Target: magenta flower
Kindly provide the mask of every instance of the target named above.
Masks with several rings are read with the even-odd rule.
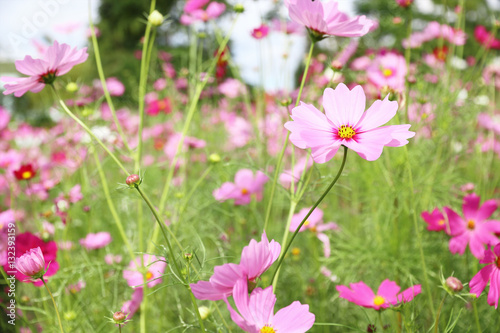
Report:
[[[274,309],[276,298],[270,285],[267,289],[255,288],[249,296],[248,291],[248,285],[246,280],[240,280],[236,282],[233,291],[233,297],[238,312],[234,310],[226,298],[225,301],[230,312],[232,320],[245,332],[256,333],[273,333],[277,332],[296,333],[302,333],[308,331],[313,325],[315,321],[315,315],[309,312],[309,306],[296,301],[274,314]]]
[[[100,232],[93,234],[94,233],[89,233],[85,238],[81,239],[80,240],[80,244],[88,250],[92,250],[102,248],[108,245],[112,240],[111,236],[109,232]]]
[[[281,249],[281,245],[273,240],[270,243],[264,231],[261,237],[261,241],[258,242],[252,239],[248,246],[244,247],[242,253],[239,265],[230,263],[214,267],[214,273],[208,281],[199,281],[195,284],[190,285],[192,291],[196,298],[204,300],[221,300],[232,295],[234,284],[239,280],[243,279],[247,281],[253,282],[275,262],[279,256]]]
[[[227,182],[223,183],[221,187],[213,191],[213,195],[215,199],[221,202],[232,199],[234,199],[234,205],[244,205],[249,204],[253,194],[259,202],[262,198],[263,186],[268,181],[268,177],[263,172],[259,171],[256,172],[255,177],[251,170],[247,169],[241,169],[235,174],[235,183]]]
[[[144,278],[146,279],[148,288],[151,288],[161,283],[161,278],[166,268],[167,264],[163,258],[154,256],[155,255],[144,254],[142,258],[144,265],[142,267],[141,256],[137,257],[130,262],[128,267],[123,273],[123,277],[127,280],[127,284],[132,287],[140,286],[141,288],[144,283]],[[145,267],[147,270],[145,274],[142,272]]]
[[[409,288],[400,293],[399,292],[401,288],[394,282],[387,279],[380,284],[376,295],[364,282],[352,283],[350,285],[351,290],[347,286],[340,285],[336,287],[337,291],[340,293],[339,297],[366,308],[371,308],[378,310],[387,308],[411,301],[415,296],[421,293],[421,285],[416,285]]]
[[[402,92],[405,87],[405,80],[407,72],[407,68],[405,59],[403,56],[393,53],[385,53],[387,54],[377,56],[367,69],[367,76],[369,81],[379,89],[386,87],[388,87],[395,91]]]
[[[364,112],[366,101],[365,94],[361,86],[356,86],[351,90],[341,82],[335,90],[329,88],[325,89],[323,96],[323,104],[326,114],[322,113],[312,105],[301,102],[298,107],[293,108],[291,116],[293,120],[286,123],[285,127],[291,132],[290,141],[297,147],[302,149],[311,148],[312,156],[315,162],[324,163],[330,160],[342,145],[355,151],[360,156],[369,161],[379,159],[384,146],[399,147],[407,144],[409,138],[413,137],[415,133],[408,130],[411,125],[395,125],[379,127],[394,117],[398,108],[397,102],[389,101],[387,96],[384,100],[377,100]]]
[[[426,211],[425,211],[421,213],[421,216],[428,225],[426,230],[433,231],[440,231],[444,230],[446,233],[450,235],[451,229],[450,231],[449,225],[446,220],[442,212],[437,208],[436,208],[430,213]]]
[[[450,229],[450,233],[453,237],[449,243],[449,248],[452,253],[459,253],[463,255],[468,244],[472,254],[478,259],[482,259],[484,252],[484,245],[492,245],[498,243],[498,239],[493,233],[500,233],[500,221],[487,220],[497,208],[497,204],[495,200],[486,200],[480,208],[480,197],[473,193],[464,197],[463,206],[463,218],[447,206],[443,208],[448,218]]]
[[[495,245],[494,250],[486,249],[483,257],[480,261],[481,264],[489,264],[481,269],[471,280],[469,284],[470,288],[470,294],[475,294],[478,298],[481,294],[489,281],[490,285],[487,301],[490,306],[495,306],[495,310],[498,307],[500,295],[500,243]]]
[[[265,24],[260,24],[262,25],[252,30],[251,36],[256,39],[260,39],[264,38],[268,35],[269,31],[269,26]]]
[[[41,91],[47,84],[52,84],[57,76],[61,76],[67,73],[76,65],[85,62],[88,56],[86,47],[80,50],[72,49],[68,44],[59,44],[56,40],[53,45],[48,48],[45,52],[43,59],[34,59],[30,56],[26,56],[23,60],[19,60],[15,62],[16,69],[23,74],[28,75],[28,77],[19,78],[11,77],[2,77],[1,80],[8,83],[4,85],[6,90],[2,93],[6,95],[14,93],[14,96],[19,97],[29,91],[36,93]]]
[[[127,314],[127,319],[130,319],[140,307],[141,304],[144,296],[144,291],[142,287],[140,288],[136,288],[133,292],[131,296],[131,300],[125,302],[122,306],[121,311]]]
[[[224,3],[214,2],[210,2],[210,0],[190,0],[186,2],[184,9],[184,13],[180,19],[181,24],[185,25],[189,25],[194,23],[200,21],[206,22],[210,20],[218,17],[225,11],[226,7]]]
[[[20,257],[15,259],[15,266],[18,271],[22,274],[30,277],[34,280],[41,278],[43,276],[45,269],[45,262],[43,254],[39,246],[38,248],[31,249]]]
[[[364,15],[351,18],[338,10],[338,3],[335,1],[324,2],[320,1],[302,0],[285,0],[285,5],[287,6],[291,20],[306,27],[315,39],[321,39],[327,36],[358,37],[362,36],[368,33],[373,24],[371,20],[366,18]]]

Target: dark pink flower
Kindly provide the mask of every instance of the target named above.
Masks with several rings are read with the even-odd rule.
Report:
[[[181,24],[185,25],[189,25],[201,21],[206,22],[210,20],[214,19],[218,17],[225,11],[226,7],[224,3],[214,2],[210,2],[210,0],[189,0],[186,4],[184,8],[184,13],[180,19]],[[204,8],[207,3],[210,4]]]
[[[498,307],[500,295],[500,242],[494,246],[493,251],[489,249],[485,250],[483,257],[480,261],[481,264],[489,264],[482,268],[471,280],[469,284],[470,288],[470,293],[479,297],[488,283],[489,281],[490,284],[487,301],[490,306],[495,306],[495,310]]]
[[[234,199],[234,205],[244,205],[249,204],[253,194],[259,202],[262,197],[263,186],[268,181],[268,177],[263,172],[259,171],[256,172],[255,177],[251,170],[247,169],[241,169],[236,174],[234,183],[229,182],[223,183],[221,187],[212,192],[215,199],[221,202],[228,200]]]
[[[265,24],[260,24],[262,25],[257,28],[253,29],[251,36],[256,39],[260,39],[264,38],[268,35],[269,31],[269,26],[268,26]]]
[[[39,246],[38,248],[31,249],[20,257],[16,258],[15,265],[17,270],[22,274],[30,277],[34,280],[38,279],[42,277],[45,269],[45,262],[43,254]]]
[[[495,36],[488,31],[487,31],[486,27],[480,25],[475,28],[474,32],[474,36],[476,40],[487,48],[498,49],[500,49],[500,40],[493,37]]]
[[[143,288],[136,288],[133,292],[131,298],[131,300],[125,302],[122,306],[121,311],[127,314],[127,319],[130,319],[140,307],[141,304],[143,299],[144,293],[144,292]]]
[[[404,8],[409,7],[413,2],[413,0],[396,0],[396,3],[400,6]]]
[[[336,287],[337,291],[340,293],[339,297],[366,308],[371,308],[378,310],[387,308],[411,301],[415,296],[421,293],[421,285],[416,285],[409,288],[400,293],[400,287],[394,282],[386,279],[380,285],[376,294],[364,282],[352,283],[350,285],[350,290],[347,286],[340,285]]]
[[[76,65],[85,62],[88,56],[86,47],[80,50],[72,49],[68,44],[59,44],[56,40],[53,45],[48,48],[45,52],[43,59],[34,59],[30,56],[26,56],[23,60],[19,60],[15,62],[16,68],[19,72],[29,76],[24,78],[6,77],[1,77],[2,81],[6,82],[5,87],[4,95],[13,93],[17,98],[29,91],[36,93],[41,91],[47,84],[52,84],[57,76],[61,76],[67,73]]]
[[[463,217],[459,215],[449,207],[443,207],[448,218],[450,229],[450,233],[453,237],[449,243],[449,248],[452,253],[458,253],[463,255],[468,244],[472,254],[478,259],[482,259],[485,245],[491,245],[499,243],[495,233],[500,233],[500,221],[487,220],[497,208],[497,204],[495,200],[487,200],[480,207],[480,197],[473,193],[464,197],[463,206]]]
[[[450,234],[450,230],[449,225],[441,211],[437,208],[436,208],[430,213],[426,211],[425,211],[421,213],[421,216],[428,225],[426,230],[433,231],[440,231],[444,230],[447,234]]]
[[[296,301],[274,314],[274,309],[276,298],[270,285],[267,289],[255,288],[249,296],[248,290],[248,284],[246,280],[240,280],[234,285],[233,292],[233,297],[238,312],[234,310],[226,298],[225,301],[230,312],[232,320],[245,332],[256,333],[273,333],[277,332],[296,333],[302,333],[308,331],[313,325],[315,321],[315,315],[309,312],[309,306]]]

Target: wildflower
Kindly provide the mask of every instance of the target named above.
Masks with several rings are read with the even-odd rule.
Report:
[[[450,234],[454,237],[450,239],[449,248],[452,253],[457,253],[464,254],[465,250],[468,244],[472,254],[478,259],[482,259],[484,252],[484,245],[489,245],[496,244],[499,240],[493,233],[500,233],[500,221],[487,220],[497,208],[497,204],[495,200],[486,200],[480,208],[480,197],[473,193],[464,197],[463,206],[463,218],[449,207],[443,207],[448,218],[450,229]]]
[[[259,171],[256,172],[255,177],[251,170],[247,169],[241,169],[235,174],[235,183],[227,182],[223,183],[221,187],[212,192],[215,199],[221,202],[232,199],[234,199],[234,205],[244,205],[249,204],[253,194],[259,202],[262,198],[263,186],[268,181],[268,177],[263,172]]]
[[[248,283],[244,280],[240,280],[236,282],[233,291],[233,296],[236,307],[239,312],[235,311],[226,298],[225,300],[232,319],[244,332],[259,333],[291,332],[298,333],[307,332],[313,326],[315,319],[315,315],[309,312],[309,306],[296,301],[274,314],[274,308],[276,301],[276,297],[273,292],[272,285],[265,289],[259,288],[254,289],[250,295],[248,293]]]
[[[102,248],[108,245],[112,240],[111,236],[109,232],[100,232],[93,234],[94,233],[89,233],[85,238],[81,239],[80,240],[80,244],[88,250],[90,250]]]
[[[34,280],[41,278],[43,276],[45,269],[45,262],[43,254],[39,246],[38,248],[31,249],[20,257],[16,259],[15,264],[17,270],[22,274],[30,277]]]
[[[126,179],[126,184],[131,187],[133,187],[141,184],[142,181],[139,175],[135,174],[130,174]]]
[[[52,84],[56,78],[67,73],[76,65],[85,62],[88,56],[87,47],[77,51],[76,48],[72,49],[66,44],[60,44],[56,41],[45,51],[43,59],[34,59],[30,56],[26,56],[23,60],[19,60],[15,62],[16,69],[23,74],[28,75],[28,77],[19,78],[11,77],[1,77],[2,81],[7,82],[3,94],[6,95],[14,93],[14,96],[19,97],[23,95],[28,91],[36,93],[41,91],[47,84]]]
[[[168,97],[163,99],[155,99],[149,102],[148,103],[147,109],[145,111],[148,115],[152,116],[156,116],[157,115],[161,112],[168,114],[172,111],[170,99],[169,101]]]
[[[242,251],[240,264],[228,263],[214,268],[214,273],[208,281],[199,281],[195,284],[190,285],[192,291],[196,298],[204,300],[220,300],[231,295],[234,286],[237,280],[243,279],[250,282],[254,282],[262,274],[276,261],[279,256],[281,249],[281,245],[273,240],[270,243],[265,232],[261,235],[261,241],[258,242],[252,239],[248,245]]]
[[[184,13],[180,19],[181,24],[185,25],[189,25],[194,23],[200,21],[206,22],[210,20],[218,17],[225,11],[226,7],[224,3],[210,2],[210,0],[188,0],[184,7]],[[204,6],[208,4],[208,6]]]
[[[265,24],[260,24],[262,25],[257,28],[253,29],[251,36],[256,39],[260,39],[264,38],[268,35],[269,31],[269,26],[268,26]]]
[[[302,0],[285,0],[285,5],[287,6],[291,20],[306,27],[313,39],[318,40],[322,39],[328,36],[355,37],[359,37],[367,34],[374,23],[363,15],[350,18],[344,13],[338,10],[338,3],[335,1],[324,2],[320,1]]]
[[[393,53],[385,53],[387,54],[377,56],[367,69],[367,76],[369,81],[379,89],[387,87],[395,91],[403,91],[405,86],[405,79],[407,72],[406,62],[403,56]]]
[[[161,283],[162,282],[161,278],[167,265],[163,258],[148,254],[144,254],[142,258],[144,266],[142,265],[140,256],[130,261],[128,268],[123,272],[123,277],[127,280],[127,284],[132,287],[141,286],[146,283],[145,280],[148,281],[146,285],[150,288]],[[142,273],[144,267],[147,269],[145,274]]]
[[[387,96],[384,100],[378,100],[364,113],[366,98],[362,86],[357,86],[350,90],[342,83],[334,90],[330,88],[325,89],[323,96],[323,104],[326,115],[321,112],[312,105],[301,102],[299,106],[294,108],[291,116],[293,120],[286,123],[285,127],[291,132],[290,141],[297,147],[302,149],[311,148],[313,160],[318,163],[324,163],[333,158],[339,148],[343,145],[357,152],[359,156],[369,161],[373,161],[379,158],[384,146],[398,147],[408,144],[407,139],[413,137],[415,133],[408,131],[411,125],[395,125],[379,127],[394,117],[398,108],[397,102],[389,101]]]
[[[481,44],[487,48],[498,49],[500,49],[500,40],[493,37],[495,36],[489,32],[484,26],[480,25],[474,29],[474,36],[477,41]]]
[[[401,7],[406,8],[410,6],[413,2],[413,0],[396,0],[396,3]]]
[[[488,283],[489,281],[490,284],[487,301],[490,306],[495,306],[495,310],[498,307],[500,294],[499,295],[500,285],[500,242],[494,246],[493,251],[490,249],[485,249],[483,257],[480,261],[481,264],[489,264],[484,267],[473,277],[469,283],[470,289],[470,293],[479,297]]]
[[[421,213],[421,216],[428,225],[426,230],[433,231],[439,231],[443,230],[448,234],[450,234],[450,230],[449,225],[441,211],[437,208],[436,208],[430,213],[426,211],[425,211]]]
[[[142,287],[138,288],[136,288],[133,292],[131,296],[131,300],[125,302],[122,306],[121,311],[126,314],[127,314],[127,319],[130,319],[140,307],[141,304],[144,296],[144,291]]]
[[[19,169],[13,171],[13,173],[17,180],[21,181],[22,180],[29,180],[35,177],[36,176],[36,172],[34,169],[32,164],[24,164],[19,167]]]
[[[336,287],[337,291],[341,294],[339,297],[366,308],[372,308],[376,310],[379,310],[387,308],[411,301],[415,296],[421,293],[421,285],[416,285],[409,288],[400,293],[400,287],[394,282],[387,279],[380,284],[376,295],[364,282],[352,283],[350,285],[351,290],[347,286],[340,285]]]

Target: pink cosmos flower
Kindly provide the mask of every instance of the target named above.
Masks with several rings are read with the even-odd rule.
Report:
[[[313,325],[315,321],[315,315],[309,312],[309,306],[296,301],[274,314],[274,308],[276,301],[276,297],[273,292],[271,285],[265,289],[259,288],[254,289],[250,295],[248,292],[248,283],[244,280],[239,280],[235,285],[233,291],[233,297],[238,312],[234,310],[226,298],[225,301],[230,312],[232,320],[245,332],[256,333],[272,333],[276,332],[297,333],[302,333],[308,331]]]
[[[59,44],[56,40],[53,45],[48,48],[45,52],[43,59],[34,59],[30,56],[26,56],[23,60],[19,60],[15,62],[16,69],[23,74],[28,75],[28,77],[21,78],[9,77],[1,77],[2,81],[8,82],[5,87],[4,95],[15,93],[14,96],[19,97],[29,91],[36,93],[41,91],[47,84],[52,84],[57,76],[61,76],[67,73],[76,65],[85,62],[88,56],[86,47],[77,51],[76,48],[72,49],[66,44]]]
[[[285,5],[287,6],[291,20],[306,27],[315,38],[321,39],[327,36],[358,37],[362,36],[368,33],[374,22],[367,18],[363,15],[350,18],[344,13],[338,10],[338,3],[335,1],[321,2],[323,1],[299,0],[285,0]]]
[[[474,30],[474,36],[476,40],[487,48],[498,49],[500,49],[500,40],[493,37],[495,36],[488,31],[487,30],[485,26],[479,25]]]
[[[264,231],[261,237],[261,241],[258,242],[252,239],[248,245],[242,251],[241,259],[239,264],[228,263],[214,268],[214,273],[208,281],[199,281],[195,284],[190,285],[192,291],[196,298],[204,300],[221,300],[231,295],[234,286],[237,281],[243,279],[247,281],[253,282],[275,262],[279,256],[281,249],[281,245],[273,240],[269,242]]]
[[[313,160],[309,157],[303,157],[297,161],[293,170],[284,170],[279,179],[281,184],[285,187],[289,188],[292,182],[297,183],[303,175],[304,169],[307,170],[313,165]]]
[[[256,172],[255,177],[251,170],[247,169],[241,169],[235,174],[235,183],[227,182],[223,183],[221,187],[213,191],[213,195],[215,199],[221,202],[232,199],[234,199],[234,205],[244,205],[249,204],[253,194],[259,202],[262,198],[263,186],[268,181],[268,177],[263,172],[259,171]]]
[[[406,62],[403,56],[393,53],[385,53],[387,54],[377,56],[367,69],[367,76],[369,81],[379,89],[387,87],[399,92],[403,91],[405,87],[405,79],[407,72]]]
[[[314,233],[323,244],[324,256],[328,258],[331,254],[330,247],[330,241],[328,236],[323,231],[329,230],[333,230],[337,231],[340,229],[336,223],[332,222],[327,223],[323,223],[323,211],[317,207],[311,214],[302,226],[299,232],[302,232],[308,229],[309,230]],[[293,215],[290,226],[290,231],[295,232],[300,223],[308,213],[311,207],[307,208],[304,208],[296,214]]]
[[[450,227],[450,234],[454,237],[450,239],[449,248],[452,253],[459,253],[463,255],[468,244],[472,254],[478,259],[482,259],[484,252],[484,245],[492,245],[498,243],[498,239],[493,233],[500,233],[500,221],[487,220],[497,208],[497,204],[495,200],[487,200],[480,207],[480,197],[474,193],[464,196],[463,207],[463,217],[459,216],[455,211],[448,207],[443,207],[448,218]]]
[[[450,229],[449,225],[441,211],[437,208],[436,208],[430,213],[426,211],[425,211],[421,213],[421,216],[428,225],[426,230],[433,231],[439,231],[444,230],[449,236],[450,234]]]
[[[181,24],[185,25],[189,25],[194,23],[200,21],[206,22],[210,20],[218,17],[225,11],[226,7],[224,3],[212,2],[209,0],[190,0],[186,2],[184,9],[184,13],[180,19]],[[203,7],[208,4],[205,9]]]
[[[141,261],[141,256],[137,257],[131,261],[127,269],[123,273],[123,277],[127,280],[127,284],[132,287],[141,287],[144,283],[144,276],[146,280],[148,288],[151,288],[161,283],[162,279],[161,278],[164,272],[167,265],[164,258],[155,256],[154,255],[144,254],[142,258],[144,266],[147,270],[145,277],[142,272],[143,267]]]
[[[38,279],[42,277],[45,269],[45,262],[43,254],[39,246],[38,248],[31,249],[20,257],[15,259],[15,266],[18,271],[22,274],[30,277],[34,280]]]
[[[413,2],[413,0],[396,0],[396,3],[401,7],[405,8],[410,6]]]
[[[361,281],[357,283],[351,283],[349,288],[342,285],[336,286],[337,291],[340,293],[339,297],[366,308],[371,308],[378,310],[387,308],[411,301],[415,296],[421,293],[421,285],[416,285],[409,288],[400,293],[400,287],[394,282],[386,279],[380,285],[376,294],[365,283]]]
[[[145,111],[148,115],[152,116],[156,116],[161,112],[168,114],[170,113],[172,109],[170,100],[167,98],[163,98],[165,99],[156,99],[148,103],[147,107]]]
[[[470,288],[470,293],[475,294],[478,298],[481,294],[489,281],[490,284],[487,301],[490,306],[495,306],[495,310],[498,307],[500,294],[500,242],[494,246],[493,251],[489,249],[485,250],[483,258],[480,261],[481,264],[489,264],[481,269],[471,280],[469,284]]]
[[[238,80],[233,78],[228,78],[221,82],[218,86],[218,91],[222,94],[229,98],[235,98],[239,96],[240,95],[246,94],[247,92],[246,86]]]
[[[384,146],[399,147],[407,144],[409,139],[416,133],[408,131],[411,125],[395,125],[379,127],[394,117],[398,108],[397,102],[391,101],[387,97],[383,100],[378,100],[364,113],[366,98],[362,86],[356,86],[351,90],[341,82],[335,90],[329,88],[325,89],[323,96],[323,104],[326,114],[322,113],[312,105],[301,102],[298,107],[293,108],[291,116],[293,120],[284,125],[291,132],[290,141],[296,146],[302,149],[311,148],[313,160],[318,163],[324,163],[330,160],[342,145],[355,151],[360,156],[369,161],[374,161],[380,157]]]
[[[133,292],[131,298],[131,300],[125,302],[122,306],[121,311],[127,314],[127,319],[130,319],[140,307],[141,304],[143,299],[144,293],[144,291],[142,287],[140,288],[136,288]]]
[[[111,241],[112,240],[111,236],[109,232],[100,232],[93,234],[94,233],[89,233],[84,239],[80,239],[80,244],[88,250],[98,249],[107,246]]]
[[[269,26],[265,24],[260,24],[262,25],[257,28],[253,29],[251,36],[256,39],[260,39],[264,38],[268,35],[269,31]]]

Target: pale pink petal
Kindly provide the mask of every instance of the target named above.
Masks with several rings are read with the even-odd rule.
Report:
[[[329,258],[331,253],[330,243],[330,239],[329,238],[326,234],[322,233],[317,233],[317,238],[322,242],[323,246],[323,250],[325,258]]]
[[[388,99],[389,95],[387,95],[385,99],[376,101],[368,108],[359,121],[356,125],[356,128],[359,128],[362,132],[367,131],[376,128],[385,124],[389,121],[395,116],[398,109],[398,103],[395,101],[391,101]]]
[[[276,332],[299,333],[303,333],[311,329],[315,321],[315,315],[309,312],[309,306],[306,304],[302,304],[296,301],[288,306],[279,310],[275,315],[273,320],[272,325]]]

